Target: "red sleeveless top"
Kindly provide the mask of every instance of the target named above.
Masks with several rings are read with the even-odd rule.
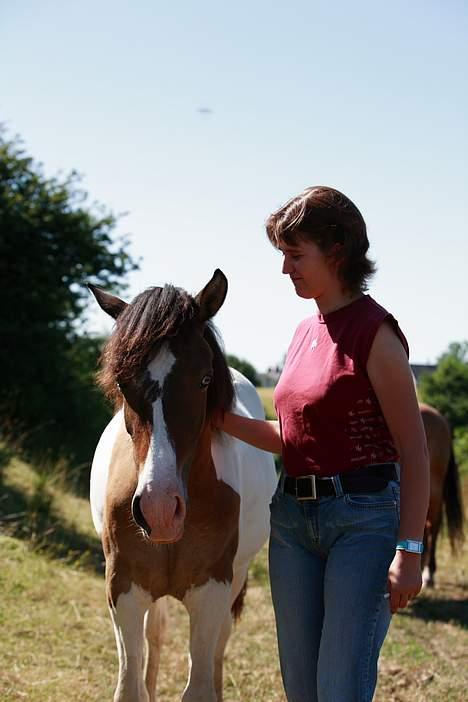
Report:
[[[369,464],[398,461],[398,454],[367,374],[367,363],[371,347],[378,329],[384,321],[391,322],[408,355],[408,344],[394,317],[367,294],[351,303],[326,315],[319,314],[302,322],[297,329],[287,353],[285,364],[274,394],[274,401],[281,429],[283,462],[286,473],[292,476],[312,474],[326,476],[351,471],[355,468]]]

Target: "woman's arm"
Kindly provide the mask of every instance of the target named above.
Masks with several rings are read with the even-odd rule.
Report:
[[[281,454],[281,441],[279,425],[279,421],[262,420],[250,418],[234,414],[230,412],[226,412],[221,420],[217,423],[217,427],[221,430],[243,441],[268,452]]]
[[[384,323],[378,330],[370,352],[367,368],[369,378],[380,404],[385,419],[399,454],[401,467],[401,509],[399,539],[413,539],[422,541],[427,513],[429,498],[429,464],[425,434],[420,413],[411,370],[403,346],[390,324]],[[398,550],[389,572],[389,581],[392,611],[406,606],[409,598],[416,595],[422,587],[420,555]]]

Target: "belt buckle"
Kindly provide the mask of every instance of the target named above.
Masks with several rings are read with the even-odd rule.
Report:
[[[296,478],[296,482],[295,489],[296,495],[295,493],[296,500],[300,501],[317,500],[316,479],[315,475],[308,475],[304,476],[300,476]],[[303,497],[298,496],[298,481],[306,479],[310,480],[311,488],[311,492],[312,492],[311,496]]]

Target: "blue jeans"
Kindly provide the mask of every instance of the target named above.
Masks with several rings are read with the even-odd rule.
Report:
[[[399,524],[399,483],[391,481],[383,491],[370,494],[344,494],[322,498],[318,501],[299,501],[294,497],[282,492],[281,481],[271,503],[271,532],[269,552],[270,581],[276,622],[281,671],[288,702],[371,702],[376,687],[378,657],[391,620],[389,600],[386,596],[388,570],[395,554]]]

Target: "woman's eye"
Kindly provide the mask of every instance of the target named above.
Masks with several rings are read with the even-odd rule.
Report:
[[[202,378],[201,383],[201,387],[204,388],[208,387],[212,380],[212,376],[210,375],[206,375]]]
[[[300,259],[301,258],[303,254],[302,253],[282,252],[283,258],[284,258],[287,256],[289,256],[289,258],[295,261]]]

